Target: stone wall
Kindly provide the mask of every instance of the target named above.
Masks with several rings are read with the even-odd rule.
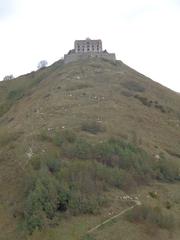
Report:
[[[73,53],[64,55],[64,62],[65,64],[68,63],[80,60],[84,60],[90,58],[100,58],[109,60],[115,62],[116,60],[115,54],[114,53],[100,52],[88,52],[84,53]]]

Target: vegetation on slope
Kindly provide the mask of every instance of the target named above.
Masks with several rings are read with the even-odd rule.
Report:
[[[83,214],[90,214],[96,216],[107,203],[107,193],[110,194],[114,189],[128,191],[144,184],[149,184],[153,180],[173,183],[179,179],[179,153],[180,100],[179,95],[163,87],[135,71],[118,60],[115,65],[107,61],[97,59],[73,63],[65,65],[60,61],[49,67],[0,84],[0,171],[2,185],[0,199],[6,207],[7,213],[11,215],[17,223],[20,219],[24,228],[30,233],[37,229],[45,229],[45,226],[56,226],[66,214],[79,216]],[[12,231],[7,229],[8,234]]]
[[[154,163],[145,151],[129,143],[116,139],[110,139],[100,143],[95,144],[77,136],[73,132],[67,131],[58,134],[56,132],[53,136],[41,135],[41,139],[52,143],[59,147],[59,153],[62,158],[55,158],[50,154],[46,153],[45,155],[35,156],[31,162],[32,167],[26,188],[25,198],[24,215],[25,227],[31,234],[36,228],[41,229],[46,226],[51,224],[52,219],[62,212],[68,211],[71,215],[84,214],[97,214],[100,210],[101,206],[107,202],[103,194],[111,188],[117,188],[127,191],[142,184],[148,183],[153,179],[160,179],[166,181],[175,181],[178,177],[179,172],[177,166],[172,166],[172,162],[160,159],[158,162]]]

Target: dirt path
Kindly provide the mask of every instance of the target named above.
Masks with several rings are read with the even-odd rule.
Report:
[[[131,210],[136,206],[142,205],[140,204],[142,203],[138,200],[130,200],[136,203],[135,204],[135,205],[132,206],[125,209],[116,215],[113,216],[109,218],[100,224],[96,226],[89,230],[88,231],[87,233],[89,234],[93,232],[102,226],[108,223],[122,215]]]

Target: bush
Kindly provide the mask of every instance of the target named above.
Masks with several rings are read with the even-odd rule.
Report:
[[[171,209],[172,207],[172,205],[170,201],[166,201],[165,203],[165,207],[168,209]]]
[[[24,96],[23,90],[19,89],[15,90],[13,90],[9,92],[8,96],[8,100],[12,101],[16,101],[20,99]]]
[[[51,140],[51,138],[45,130],[42,130],[37,136],[38,140],[45,142],[50,142]]]
[[[0,105],[0,117],[1,117],[6,113],[9,111],[12,106],[12,103],[8,102],[6,102]]]
[[[135,95],[134,97],[139,100],[142,104],[146,106],[151,107],[153,103],[151,100],[149,100],[145,97],[139,95]]]
[[[92,155],[92,145],[88,142],[85,140],[81,139],[77,139],[74,143],[75,144],[70,144],[70,145],[68,144],[64,146],[63,147],[63,151],[66,156],[70,158],[86,159],[90,159]]]
[[[68,91],[72,91],[80,89],[89,88],[93,86],[87,83],[79,82],[75,82],[77,83],[72,84],[68,86],[67,86],[65,90]]]
[[[58,193],[59,189],[59,184],[57,180],[52,176],[44,169],[41,169],[37,176],[35,176],[37,177],[32,179],[32,183],[31,185],[30,180],[28,184],[29,188],[27,192],[26,200],[25,201],[24,214],[25,224],[27,229],[30,233],[37,228],[39,229],[42,228],[45,223],[45,219],[52,219],[55,215],[57,211],[59,202],[59,197]]]
[[[163,114],[164,112],[165,114],[166,110],[162,105],[155,105],[155,108],[159,109]]]
[[[157,207],[152,208],[154,207],[143,205],[139,206],[138,206],[133,209],[126,214],[126,219],[131,222],[140,223],[144,222],[144,223],[148,224],[149,223],[168,230],[172,230],[175,226],[175,223],[173,215],[169,214],[165,214],[163,213],[161,208]]]
[[[13,105],[17,100],[21,99],[24,95],[23,91],[19,89],[20,90],[14,90],[10,91],[5,102],[0,105],[0,117],[1,117],[10,110]]]
[[[84,131],[94,134],[96,134],[100,132],[104,132],[105,131],[105,127],[100,123],[95,121],[85,121],[87,122],[83,122],[81,126],[81,130]]]
[[[60,169],[60,160],[53,158],[49,158],[46,160],[46,164],[47,166],[49,171],[54,174],[55,173],[59,171]]]
[[[159,160],[158,160],[154,166],[154,171],[158,180],[161,180],[173,182],[173,181],[178,180],[179,174],[179,164],[178,164],[173,161],[168,160],[163,157]]]
[[[154,192],[149,192],[149,194],[152,198],[157,199],[158,199],[158,195],[157,192],[152,191]]]
[[[122,85],[122,86],[131,91],[138,92],[144,92],[145,91],[145,87],[143,86],[139,83],[133,80],[128,80],[120,84]]]
[[[42,141],[52,142],[55,145],[61,147],[63,144],[68,143],[74,143],[76,139],[76,134],[71,130],[70,130],[66,129],[68,130],[59,131],[55,131],[51,133],[46,132],[48,131],[43,130],[38,136],[38,138]]]
[[[30,234],[35,228],[40,229],[48,224],[49,221],[54,218],[57,212],[62,212],[68,210],[73,214],[85,213],[89,213],[93,214],[98,212],[100,207],[103,203],[103,197],[98,195],[103,191],[102,185],[98,182],[104,181],[103,185],[106,183],[103,178],[101,180],[102,175],[95,177],[95,173],[98,163],[94,163],[90,161],[86,161],[64,162],[60,168],[56,168],[58,162],[51,159],[50,161],[41,161],[41,167],[35,175],[31,173],[29,177],[25,187],[26,191],[24,213],[25,225]]]
[[[38,215],[34,215],[26,217],[26,219],[24,225],[25,229],[28,230],[29,234],[32,234],[34,230],[41,230],[43,227],[43,219],[41,215],[40,214]]]
[[[102,163],[112,167],[116,166],[122,169],[130,171],[134,170],[137,174],[136,175],[140,180],[144,179],[144,180],[148,179],[148,175],[150,177],[153,175],[151,163],[148,155],[142,150],[128,143],[115,139],[109,139],[111,140],[101,143],[97,144],[94,148],[94,156],[97,161],[102,162]]]
[[[80,239],[82,240],[96,240],[95,237],[89,234],[87,234]]]
[[[50,138],[52,138],[52,142],[56,145],[61,147],[63,144],[68,143],[74,143],[76,139],[76,137],[75,133],[71,130],[67,130],[69,129],[58,132],[57,131],[53,133],[52,137]]]

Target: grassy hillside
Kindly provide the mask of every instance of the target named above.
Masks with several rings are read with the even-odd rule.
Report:
[[[62,61],[58,61],[51,66],[31,73],[10,81],[5,81],[0,83],[0,210],[0,239],[82,239],[119,239],[120,228],[123,234],[123,238],[134,239],[151,239],[150,233],[145,232],[147,225],[156,225],[147,219],[145,225],[141,224],[135,225],[133,221],[128,221],[125,216],[106,228],[93,234],[93,236],[86,236],[86,231],[108,217],[108,212],[112,210],[116,213],[130,204],[115,200],[127,192],[133,195],[140,194],[144,204],[153,207],[159,207],[164,214],[169,211],[174,217],[175,224],[173,230],[158,228],[153,239],[167,239],[171,235],[172,239],[178,239],[178,216],[180,208],[179,196],[175,196],[179,186],[180,146],[180,95],[164,87],[132,69],[120,61],[113,63],[98,59],[90,60],[64,65]],[[151,197],[146,199],[146,195],[155,191],[157,184],[163,184],[158,189],[158,199]],[[169,204],[172,206],[167,210],[163,197],[168,197],[173,194]],[[28,235],[27,225],[33,227],[35,223],[32,236]],[[112,232],[116,232],[114,238],[110,238]],[[136,227],[137,236],[132,235]],[[37,209],[42,207],[42,211],[37,213]],[[41,224],[42,231],[40,233],[38,229]],[[161,190],[166,188],[167,195]],[[38,201],[41,205],[35,206]],[[38,221],[43,219],[43,224]]]

